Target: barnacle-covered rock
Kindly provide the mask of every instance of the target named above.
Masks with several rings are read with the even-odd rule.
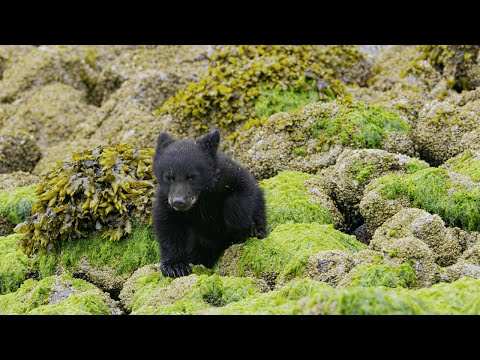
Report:
[[[315,182],[315,176],[295,171],[284,171],[274,177],[260,181],[260,186],[264,191],[266,203],[267,227],[267,232],[273,230],[277,225],[289,222],[297,223],[312,222],[317,222],[323,224],[334,224],[338,228],[343,228],[343,217],[335,206],[333,202]]]
[[[4,130],[12,132],[20,130],[28,134],[33,135],[42,149],[46,148],[64,141],[74,141],[86,122],[87,118],[93,114],[96,109],[95,106],[87,104],[85,93],[70,86],[57,82],[53,82],[46,85],[24,93],[18,103],[7,112]]]
[[[4,71],[13,64],[17,62],[20,58],[26,55],[37,47],[30,45],[0,45],[0,80],[2,79]]]
[[[480,150],[472,150],[468,149],[460,154],[450,159],[441,166],[439,167],[441,168],[452,171],[456,173],[469,176],[471,180],[475,182],[480,183]]]
[[[164,103],[158,115],[170,120],[166,129],[178,137],[191,136],[198,136],[211,126],[232,131],[235,126],[249,120],[258,119],[259,115],[256,110],[256,102],[264,91],[268,92],[273,89],[282,91],[299,92],[314,90],[325,98],[334,97],[336,92],[341,92],[344,83],[363,84],[368,76],[370,65],[363,54],[359,53],[358,48],[354,46],[243,46],[222,46],[215,49],[210,58],[212,62],[207,75],[194,82],[189,83],[185,89],[181,89],[176,95]]]
[[[415,144],[419,151],[421,157],[432,165],[437,166],[449,159],[465,150],[465,146],[467,142],[462,140],[466,135],[480,127],[480,118],[478,114],[480,111],[480,100],[469,102],[460,108],[450,102],[434,100],[426,103],[420,112],[413,132]]]
[[[402,238],[408,236],[413,236],[424,242],[435,253],[435,261],[441,266],[449,266],[456,262],[461,253],[461,247],[459,242],[445,226],[444,221],[437,215],[433,215],[421,209],[409,208],[402,210],[388,220],[380,227],[375,232],[374,239],[381,238]],[[377,241],[371,242],[375,245]]]
[[[41,157],[41,152],[37,142],[32,136],[21,132],[4,132],[0,130],[0,173],[9,173],[17,171],[31,172]]]
[[[0,174],[0,191],[4,191],[12,189],[16,187],[25,187],[36,183],[40,180],[36,175],[31,174],[27,172],[19,171],[10,173]]]
[[[61,276],[54,276],[43,279],[39,281],[31,279],[25,281],[17,291],[6,295],[0,295],[0,314],[61,315],[117,315],[122,313],[117,302],[113,300],[106,294],[93,285],[83,280],[73,278],[70,274],[65,274]]]
[[[226,151],[230,153],[242,163],[248,167],[257,178],[267,178],[283,170],[297,170],[310,173],[315,173],[320,169],[334,164],[338,157],[345,148],[363,148],[380,149],[414,156],[413,140],[411,140],[410,125],[394,111],[380,106],[354,101],[350,98],[344,97],[331,102],[320,102],[304,106],[298,110],[274,114],[267,119],[251,125],[247,124],[232,137],[234,142]]]
[[[221,275],[258,277],[265,280],[272,288],[277,284],[284,283],[294,277],[307,276],[306,269],[310,255],[326,250],[345,250],[353,253],[368,248],[363,244],[357,241],[354,236],[348,235],[334,229],[332,225],[323,225],[316,223],[289,223],[276,226],[266,239],[251,238],[242,244],[232,246],[225,251],[218,273]]]
[[[428,164],[405,155],[389,153],[383,150],[371,149],[353,150],[346,148],[338,158],[336,164],[321,171],[318,176],[320,183],[328,195],[335,200],[335,202],[346,218],[352,229],[356,228],[361,222],[361,216],[359,212],[359,203],[363,196],[365,188],[372,180],[388,173],[411,173],[423,168],[427,168]],[[367,232],[371,230],[367,228]]]
[[[125,308],[135,314],[192,314],[213,306],[220,307],[243,299],[266,290],[264,284],[255,279],[250,279],[238,277],[222,277],[215,274],[210,276],[193,274],[187,277],[172,279],[163,277],[160,272],[143,271],[139,268],[139,273],[132,276],[133,280],[128,283],[127,291],[122,290],[121,299],[128,301],[124,303]]]
[[[30,217],[16,227],[16,232],[22,234],[22,246],[27,254],[35,253],[38,249],[47,247],[66,239],[77,238],[95,230],[102,231],[102,237],[118,240],[132,231],[132,217],[148,222],[153,194],[154,182],[152,168],[153,148],[138,149],[126,143],[99,147],[81,153],[75,152],[66,160],[45,176],[36,189],[37,199],[32,208]]]
[[[480,231],[480,210],[478,203],[480,196],[480,187],[478,183],[472,181],[470,176],[456,173],[444,169],[431,167],[419,170],[411,174],[392,174],[383,176],[375,180],[370,186],[370,190],[377,189],[380,196],[387,200],[395,201],[400,197],[407,197],[411,202],[410,207],[416,207],[440,216],[448,227],[457,227],[469,231]]]

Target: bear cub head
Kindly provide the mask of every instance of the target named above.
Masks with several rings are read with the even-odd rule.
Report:
[[[192,208],[200,197],[202,192],[212,190],[217,179],[218,168],[217,151],[220,139],[220,135],[218,130],[213,130],[199,140],[184,139],[178,141],[165,132],[161,132],[158,137],[154,156],[153,171],[157,179],[160,194],[168,199],[168,203],[175,211],[185,212]]]

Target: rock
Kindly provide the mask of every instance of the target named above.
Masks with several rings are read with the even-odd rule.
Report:
[[[461,259],[462,260],[466,263],[472,264],[475,265],[480,266],[480,244],[478,241],[477,243],[468,249],[462,254]]]
[[[354,255],[345,251],[335,250],[328,250],[326,251],[322,251],[310,256],[305,269],[308,275],[307,276],[315,280],[325,282],[334,287],[346,276],[355,265],[355,260]]]
[[[320,183],[330,197],[335,200],[336,204],[345,217],[350,232],[362,224],[362,218],[359,209],[359,204],[363,196],[365,188],[372,180],[386,174],[391,173],[413,172],[419,169],[428,167],[428,164],[417,160],[404,155],[390,153],[383,150],[366,149],[358,150],[345,149],[338,158],[336,164],[321,171],[318,176]],[[368,227],[367,231],[371,231]]]
[[[39,146],[32,136],[31,136],[17,132],[13,133],[5,133],[0,130],[0,173],[9,173],[17,171],[31,172],[41,157],[41,152]]]
[[[373,249],[381,252],[397,265],[400,265],[405,262],[409,262],[414,268],[417,287],[427,287],[439,281],[439,269],[435,262],[435,255],[431,249],[421,240],[412,236],[399,238],[383,237],[374,235],[370,244]],[[378,230],[374,233],[377,234]]]
[[[12,189],[16,187],[23,187],[31,185],[36,183],[39,181],[38,177],[27,172],[20,171],[16,172],[8,173],[4,174],[0,174],[0,191],[4,191]]]
[[[280,285],[294,277],[308,276],[306,269],[309,257],[321,251],[328,250],[342,250],[353,252],[366,249],[365,245],[359,242],[353,237],[334,229],[332,225],[323,225],[315,223],[290,223],[279,225],[271,232],[267,238],[262,240],[254,238],[248,240],[239,246],[232,246],[225,251],[218,273],[223,276],[246,276],[264,279],[272,288],[276,285]]]
[[[465,150],[465,141],[461,141],[464,136],[480,127],[480,117],[477,115],[480,110],[480,100],[476,101],[470,102],[461,107],[457,107],[450,102],[434,100],[430,102],[426,102],[420,113],[413,132],[415,145],[419,150],[421,158],[425,160],[435,167]]]
[[[460,174],[469,176],[471,180],[475,182],[480,183],[480,150],[472,150],[468,149],[463,152],[445,162],[440,168]]]
[[[266,203],[267,225],[267,233],[274,229],[277,225],[289,222],[295,223],[316,222],[323,224],[334,224],[337,229],[342,229],[344,224],[342,215],[337,209],[331,199],[318,184],[314,175],[307,174],[296,171],[283,171],[274,177],[260,181],[260,186],[264,191]]]
[[[372,218],[385,216],[381,214],[381,207],[368,205],[379,195],[385,200],[379,200],[380,204],[387,203],[387,200],[395,202],[400,198],[408,199],[411,203],[410,207],[416,207],[440,216],[447,226],[460,228],[467,231],[480,231],[480,215],[478,211],[478,203],[480,195],[478,191],[479,185],[471,180],[470,176],[457,173],[438,168],[425,168],[410,174],[392,174],[383,176],[375,180],[368,189],[368,191],[375,191],[374,196],[368,195],[370,199],[364,201],[365,213],[369,212],[368,217]],[[387,211],[402,207],[398,204],[392,204]],[[380,223],[379,219],[370,222]],[[378,213],[374,210],[378,208]]]
[[[25,281],[17,291],[12,293],[0,296],[0,314],[59,315],[117,315],[122,313],[117,302],[113,300],[106,294],[93,285],[86,282],[80,279],[76,279],[67,274],[60,276],[54,276],[43,279],[39,281],[31,279]]]
[[[221,307],[232,302],[238,301],[249,296],[265,291],[265,284],[253,279],[233,277],[220,277],[216,274],[211,276],[192,274],[188,276],[174,279],[163,277],[157,268],[153,273],[150,268],[146,270],[139,269],[126,284],[126,288],[121,292],[121,298],[126,309],[131,310],[133,314],[193,314],[210,307]]]
[[[441,266],[448,266],[454,264],[461,255],[461,247],[459,242],[446,227],[444,221],[437,215],[433,215],[423,210],[412,208],[408,208],[400,211],[388,220],[380,227],[376,230],[374,235],[375,243],[372,239],[372,243],[378,244],[381,239],[403,238],[412,236],[424,242],[433,252],[435,256],[435,262]]]
[[[237,131],[236,135],[231,137],[233,144],[226,150],[250,169],[255,176],[260,179],[270,177],[283,170],[295,170],[311,173],[315,173],[321,169],[334,164],[339,156],[345,148],[370,148],[379,149],[384,148],[390,151],[414,156],[414,150],[408,123],[394,111],[371,104],[358,102],[346,98],[329,102],[320,102],[304,106],[300,110],[278,113],[271,116],[266,120]]]
[[[471,278],[480,279],[480,266],[460,260],[458,262],[448,267],[444,268],[440,275],[440,280],[443,282],[453,282],[461,278]]]
[[[323,283],[310,279],[297,279],[293,280],[281,289],[263,294],[257,294],[219,308],[211,308],[203,312],[209,314],[283,314],[346,314],[350,315],[423,314],[480,314],[480,309],[478,303],[477,289],[480,289],[480,280],[464,278],[449,284],[444,283],[435,285],[430,288],[418,289],[396,289],[364,287],[333,288]]]
[[[36,49],[36,47],[31,45],[0,45],[0,81],[3,76],[3,72],[8,68],[14,64],[22,57],[26,55],[31,51]]]
[[[96,109],[95,106],[87,104],[85,93],[70,86],[55,81],[44,86],[23,93],[6,115],[6,124],[3,131],[8,131],[12,132],[20,130],[30,135],[33,135],[41,148],[44,149],[63,142],[73,142],[77,137],[86,123],[86,119],[94,113]]]

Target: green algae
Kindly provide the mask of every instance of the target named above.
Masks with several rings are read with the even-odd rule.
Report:
[[[239,301],[249,296],[259,293],[259,290],[256,285],[254,280],[245,278],[231,277],[221,277],[215,274],[211,276],[207,275],[198,276],[194,275],[173,280],[174,279],[164,278],[159,272],[139,278],[136,282],[135,292],[131,300],[125,307],[132,310],[132,314],[192,314],[209,307],[221,307],[233,302]]]
[[[384,264],[368,264],[356,266],[347,276],[349,280],[345,279],[342,285],[345,286],[346,282],[350,287],[359,286],[370,287],[379,286],[383,286],[391,288],[400,287],[413,288],[416,284],[416,278],[414,269],[409,262],[405,262],[397,266],[391,266]]]
[[[16,225],[24,221],[29,216],[32,205],[36,199],[35,193],[36,185],[29,185],[31,186],[18,187],[4,191],[0,191],[0,214],[8,219],[12,224]]]
[[[31,279],[26,280],[16,292],[0,296],[0,314],[106,314],[119,313],[118,309],[115,309],[115,303],[108,296],[93,285],[83,280],[73,278],[70,274],[65,274],[61,276],[55,276],[46,278],[39,281]]]
[[[455,157],[450,159],[441,166],[441,168],[450,170],[457,173],[467,175],[475,182],[480,182],[480,153],[477,151],[473,151],[468,149],[461,154]]]
[[[472,314],[480,314],[480,308],[477,293],[480,288],[480,280],[463,278],[452,283],[446,284],[436,284],[429,288],[415,290],[399,288],[392,289],[384,287],[365,287],[333,288],[323,283],[308,279],[293,280],[282,289],[264,294],[255,295],[235,303],[207,312],[211,314],[337,314],[360,315],[393,315]]]
[[[284,279],[302,275],[305,271],[305,267],[311,255],[324,250],[343,250],[354,252],[366,249],[366,245],[358,242],[354,236],[347,235],[333,228],[333,225],[323,225],[315,223],[304,223],[294,224],[290,223],[277,226],[266,239],[251,238],[244,243],[241,251],[227,261],[224,260],[220,273],[228,272],[228,275],[244,276],[249,275],[265,279],[270,284],[274,283],[277,277]],[[228,248],[225,253],[227,260],[230,256]]]
[[[406,132],[410,131],[410,127],[408,123],[399,116],[395,111],[386,109],[379,106],[358,102],[355,107],[345,107],[344,111],[334,117],[328,116],[323,116],[316,119],[312,126],[312,137],[318,140],[319,144],[329,147],[335,144],[339,143],[343,146],[348,146],[356,148],[365,148],[380,149],[387,132]]]
[[[314,83],[310,85],[310,89],[300,90],[299,91],[272,89],[261,89],[259,96],[255,103],[256,118],[263,118],[279,112],[295,110],[303,105],[320,101],[319,93]]]
[[[146,265],[159,262],[159,255],[158,244],[153,233],[151,226],[135,222],[132,228],[132,233],[123,239],[114,242],[106,241],[102,238],[100,233],[95,233],[85,238],[81,238],[74,241],[66,241],[49,251],[43,250],[38,252],[37,256],[34,258],[33,265],[41,277],[52,276],[60,266],[71,271],[77,270],[83,263],[86,259],[90,267],[99,269],[106,268],[112,269],[114,274],[121,276],[130,274],[136,269]]]
[[[18,245],[19,235],[14,234],[4,237],[0,237],[0,294],[6,294],[17,290],[27,277],[31,269],[31,260],[23,253]]]
[[[463,180],[455,176],[455,174],[439,168],[427,168],[414,173],[402,176],[394,174],[385,176],[378,179],[375,185],[387,199],[393,200],[403,195],[408,196],[414,206],[438,215],[450,226],[456,226],[465,230],[474,231],[480,229],[480,207],[477,205],[480,198],[480,187],[471,185]]]
[[[314,178],[315,176],[296,171],[284,171],[274,177],[260,181],[260,185],[264,191],[266,203],[267,227],[267,232],[269,232],[279,225],[289,222],[298,223],[317,222],[323,224],[332,224],[334,221],[332,214],[323,206],[308,194],[305,182]]]

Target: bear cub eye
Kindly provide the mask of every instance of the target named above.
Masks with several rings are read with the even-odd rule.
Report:
[[[174,181],[174,175],[170,173],[165,173],[164,178],[166,182],[169,182]]]

